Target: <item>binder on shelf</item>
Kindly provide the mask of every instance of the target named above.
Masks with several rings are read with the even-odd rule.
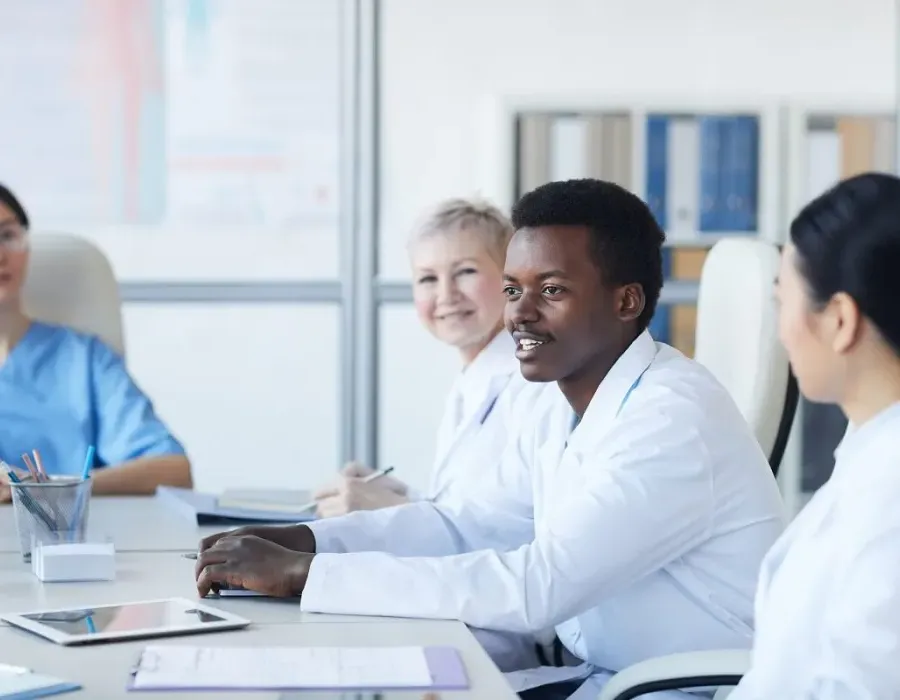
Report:
[[[875,122],[875,151],[873,161],[873,170],[888,173],[896,173],[897,169],[896,157],[897,153],[896,144],[896,120],[892,117],[876,117]]]
[[[696,305],[683,304],[675,306],[671,309],[670,326],[671,344],[688,356],[693,356],[695,349],[697,314]],[[708,249],[694,248],[683,248],[673,251],[671,276],[675,279],[697,281],[701,279],[703,266],[709,251]]]
[[[835,129],[823,129],[815,128],[807,131],[806,148],[806,178],[804,203],[822,194],[838,182],[841,178],[842,145],[840,136]]]
[[[758,118],[753,116],[736,116],[729,120],[730,137],[731,141],[730,147],[726,152],[730,155],[731,161],[728,166],[733,178],[731,187],[727,189],[728,195],[726,203],[729,213],[726,232],[750,232],[758,230],[759,188],[758,184],[760,155],[759,124]]]
[[[699,228],[700,178],[700,139],[699,126],[696,118],[692,116],[674,116],[669,118],[668,123],[666,182],[666,224],[667,240],[672,241],[696,240]]]
[[[651,320],[648,329],[654,340],[664,343],[670,343],[671,332],[670,323],[670,314],[671,310],[668,304],[658,303],[657,307]],[[673,250],[665,247],[662,251],[662,263],[663,277],[664,281],[670,279],[672,274],[672,258]]]
[[[626,114],[618,114],[595,115],[587,119],[587,160],[589,176],[603,179],[620,185],[628,189],[633,189],[632,156],[633,143],[631,117]]]
[[[699,227],[700,232],[719,232],[723,230],[723,208],[721,199],[722,129],[722,116],[702,116],[698,118],[700,135],[700,204]]]
[[[841,143],[841,177],[846,178],[872,170],[874,166],[876,146],[876,131],[873,119],[862,117],[845,117],[837,120],[837,130]]]
[[[517,197],[549,181],[550,163],[550,132],[551,118],[543,114],[533,114],[529,113],[518,115],[518,188]]]
[[[665,230],[667,229],[667,190],[668,124],[668,118],[661,115],[649,115],[646,122],[646,202],[660,226]]]
[[[582,178],[589,176],[588,147],[588,120],[582,116],[572,115],[559,115],[552,119],[550,130],[550,151],[548,181],[557,181]]]

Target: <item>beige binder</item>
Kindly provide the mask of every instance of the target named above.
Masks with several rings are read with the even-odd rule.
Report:
[[[697,316],[697,305],[686,305],[676,305],[671,308],[670,321],[671,344],[687,356],[692,357],[695,350],[695,343]],[[700,281],[703,266],[709,249],[691,248],[679,248],[672,251],[672,279]]]
[[[518,158],[519,162],[519,190],[517,197],[549,181],[550,163],[550,139],[551,117],[544,114],[520,114],[519,119]]]

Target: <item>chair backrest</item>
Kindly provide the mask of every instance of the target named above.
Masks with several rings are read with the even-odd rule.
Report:
[[[98,336],[115,350],[124,355],[124,344],[121,305],[118,286],[110,263],[104,254],[91,242],[70,234],[43,234],[38,232],[31,235],[30,265],[23,294],[24,311],[37,320],[68,326],[80,331]]]
[[[778,273],[780,254],[776,245],[757,240],[727,239],[716,243],[707,256],[701,276],[697,314],[695,359],[708,368],[728,390],[755,433],[775,473],[780,465],[796,409],[798,393],[786,353],[778,338],[778,318],[773,285]]]

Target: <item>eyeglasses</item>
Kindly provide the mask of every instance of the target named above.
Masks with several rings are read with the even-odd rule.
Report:
[[[6,223],[0,225],[0,248],[12,252],[19,252],[25,250],[28,246],[28,232],[27,228],[18,223]]]

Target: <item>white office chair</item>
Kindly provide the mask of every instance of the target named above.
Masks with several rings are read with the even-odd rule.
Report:
[[[775,474],[781,461],[793,421],[798,399],[798,389],[785,351],[779,342],[773,284],[778,272],[779,252],[776,246],[761,241],[726,239],[715,244],[706,259],[701,276],[698,305],[695,358],[709,369],[729,391],[755,433]],[[600,693],[599,700],[627,700],[658,691],[736,685],[750,666],[750,652],[746,650],[718,650],[677,654],[651,659],[634,665],[615,675]],[[730,691],[723,687],[715,697],[722,698]]]
[[[778,273],[780,255],[776,245],[756,240],[725,239],[715,244],[708,254],[702,271],[697,309],[695,359],[709,369],[727,389],[752,428],[775,474],[782,459],[797,405],[798,392],[786,353],[778,338],[778,318],[773,285]]]
[[[30,264],[23,294],[24,311],[34,318],[46,322],[69,326],[77,330],[97,336],[124,356],[124,344],[121,305],[118,287],[111,265],[105,255],[92,243],[82,238],[68,234],[32,233],[30,241]]]

